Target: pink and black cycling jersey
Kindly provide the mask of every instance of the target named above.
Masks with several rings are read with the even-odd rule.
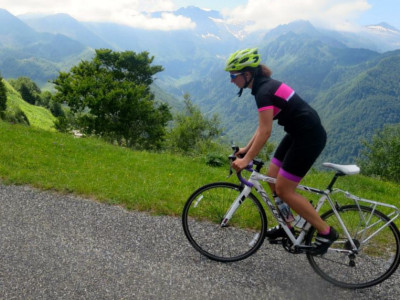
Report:
[[[262,111],[272,109],[274,114],[274,120],[277,120],[279,125],[284,126],[285,131],[292,134],[296,134],[304,132],[311,129],[315,126],[321,126],[321,122],[319,117],[315,110],[306,102],[300,98],[296,92],[289,86],[281,82],[268,77],[257,76],[254,80],[252,89],[252,93],[255,97],[256,103],[259,111]]]
[[[311,167],[323,149],[326,143],[326,133],[322,125],[319,117],[316,111],[297,94],[290,86],[269,77],[260,76],[256,76],[253,83],[252,93],[255,97],[258,111],[273,110],[274,117],[284,128],[287,133],[278,146],[271,162],[280,168],[279,174],[288,179],[295,182],[300,182]]]

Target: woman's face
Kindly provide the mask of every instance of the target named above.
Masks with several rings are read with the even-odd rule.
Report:
[[[241,71],[232,71],[230,72],[231,82],[232,82],[239,88],[240,88],[244,87],[245,83],[245,74],[240,72]]]
[[[251,87],[252,83],[252,76],[250,72],[231,71],[230,73],[231,81],[232,82],[239,88],[243,88],[246,84],[246,79],[248,82],[248,86],[246,87]]]

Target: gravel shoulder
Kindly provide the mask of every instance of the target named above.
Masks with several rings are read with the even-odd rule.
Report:
[[[315,299],[349,299],[353,298],[370,299],[400,299],[400,275],[399,270],[388,280],[377,286],[357,291],[338,288],[326,282],[313,272],[304,255],[289,255],[280,245],[271,245],[266,242],[256,254],[244,261],[228,264],[217,263],[201,257],[189,244],[184,236],[179,218],[149,215],[99,203],[94,201],[73,196],[41,191],[27,186],[8,186],[0,184],[0,299],[212,299]]]

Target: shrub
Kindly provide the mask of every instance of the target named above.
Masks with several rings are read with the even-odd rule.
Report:
[[[364,147],[361,151],[361,156],[358,162],[361,168],[363,174],[381,177],[391,181],[400,182],[400,166],[399,162],[400,152],[400,123],[398,124],[385,126],[381,131],[376,132],[371,141],[369,142],[365,140],[362,142]]]
[[[3,82],[3,79],[0,74],[0,114],[6,110],[7,98],[6,90],[5,86]]]

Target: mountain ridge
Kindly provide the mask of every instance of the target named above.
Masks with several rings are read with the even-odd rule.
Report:
[[[42,16],[28,15],[22,16],[21,19],[23,21],[32,28],[39,32],[45,32],[55,34],[61,34],[66,36],[88,46],[92,48],[108,48],[112,46],[89,30],[85,25],[73,18],[67,14],[62,13],[58,13],[58,14]]]
[[[89,47],[77,41],[59,33],[38,32],[22,21],[5,10],[0,8],[0,67],[3,77],[8,78],[13,78],[21,76],[27,76],[38,82],[42,86],[58,75],[58,71],[70,66],[81,59],[89,56],[90,51]]]

